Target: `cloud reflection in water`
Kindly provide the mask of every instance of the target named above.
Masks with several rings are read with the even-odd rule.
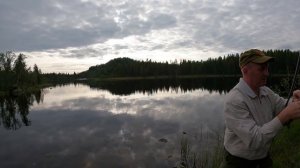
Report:
[[[48,90],[44,97],[44,102],[41,104],[35,104],[31,109],[29,116],[33,123],[31,127],[22,128],[13,133],[0,129],[1,140],[0,147],[2,149],[0,153],[0,167],[48,167],[160,167],[173,167],[179,160],[180,148],[179,144],[181,132],[185,131],[190,135],[198,135],[202,132],[218,132],[223,128],[222,112],[223,104],[223,95],[216,93],[210,93],[201,89],[183,93],[171,91],[166,92],[160,91],[150,95],[140,93],[136,93],[132,95],[124,96],[113,95],[106,91],[102,90],[91,90],[88,86],[80,85],[69,85],[62,87],[58,87]],[[167,139],[166,143],[158,141],[162,138]]]

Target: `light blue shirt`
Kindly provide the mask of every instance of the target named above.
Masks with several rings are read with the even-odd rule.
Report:
[[[224,114],[226,129],[225,128],[224,145],[225,149],[232,155],[250,160],[260,159],[266,157],[270,148],[272,141],[275,136],[283,126],[277,116],[277,114],[283,110],[286,100],[273,92],[272,90],[265,86],[261,87],[259,96],[255,94],[245,81],[241,78],[238,84],[227,94],[225,102],[225,109]]]

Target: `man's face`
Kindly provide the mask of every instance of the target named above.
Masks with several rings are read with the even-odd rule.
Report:
[[[268,63],[259,64],[253,63],[249,63],[249,69],[248,73],[249,77],[254,85],[258,87],[260,87],[266,85],[267,81],[267,77],[269,76],[268,65]]]

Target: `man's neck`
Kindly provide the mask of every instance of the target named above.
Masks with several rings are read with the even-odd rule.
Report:
[[[243,77],[243,79],[253,91],[255,94],[259,96],[260,87],[252,83],[251,80],[248,79]]]

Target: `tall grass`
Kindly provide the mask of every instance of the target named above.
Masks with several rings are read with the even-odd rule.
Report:
[[[273,162],[274,168],[300,168],[300,121],[293,121],[289,128],[284,128],[273,141],[271,149],[271,155],[273,159]]]
[[[219,167],[222,161],[224,156],[223,143],[223,137],[218,134],[215,134],[215,136],[214,140],[210,139],[201,132],[200,136],[196,135],[182,134],[180,142],[180,161],[178,165],[177,164],[177,168],[215,168]],[[212,143],[213,144],[202,143],[204,142]],[[196,145],[191,142],[197,143]],[[212,145],[212,148],[208,147]],[[194,147],[197,146],[196,148]]]
[[[276,168],[300,168],[300,121],[296,120],[291,123],[290,127],[286,127],[282,129],[278,135],[275,138],[272,144],[270,153],[273,160],[273,167]],[[287,96],[289,87],[290,87],[291,79],[287,78],[284,78],[280,81],[279,85],[275,85],[272,89],[280,95],[283,96]],[[299,78],[296,84],[296,88],[299,88],[300,80]]]

